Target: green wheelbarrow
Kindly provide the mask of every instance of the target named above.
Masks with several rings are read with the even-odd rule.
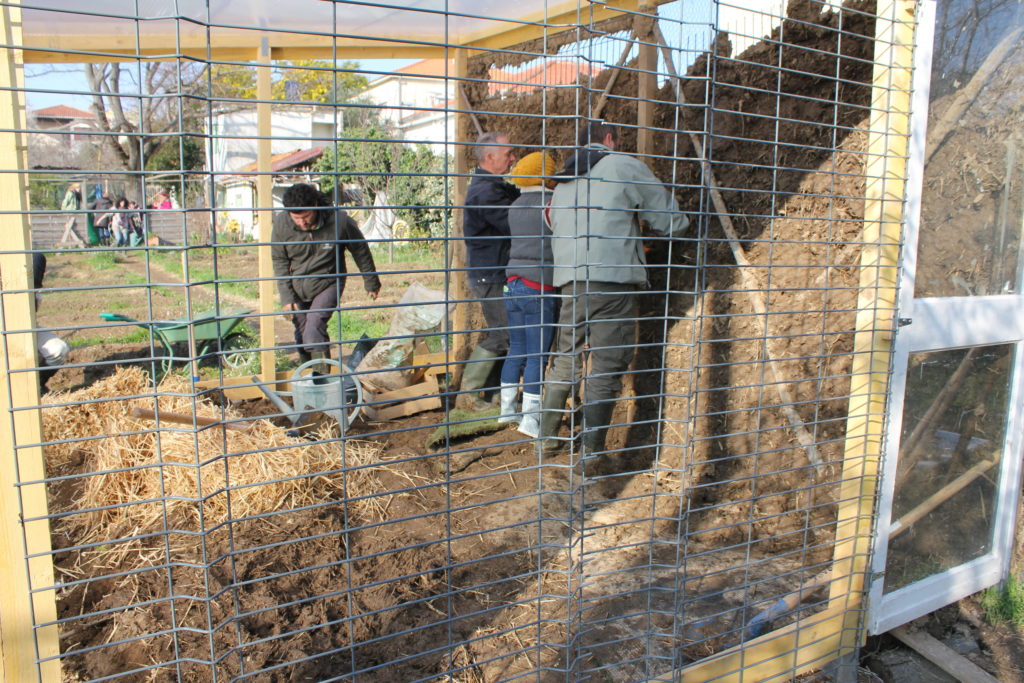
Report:
[[[106,312],[100,313],[100,317],[109,322],[119,322],[137,325],[150,331],[153,338],[159,342],[164,355],[153,360],[160,362],[160,377],[173,370],[175,361],[187,357],[191,328],[195,344],[195,351],[200,361],[218,357],[223,364],[231,368],[241,368],[251,356],[254,342],[246,333],[237,329],[247,316],[251,314],[252,310],[234,310],[220,314],[210,313],[191,320],[141,321],[119,314]]]

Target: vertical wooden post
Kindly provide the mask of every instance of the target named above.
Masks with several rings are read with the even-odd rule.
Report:
[[[846,444],[841,482],[834,556],[833,581],[830,588],[830,607],[845,610],[841,655],[851,652],[862,644],[856,640],[863,632],[865,579],[869,569],[874,503],[882,446],[892,344],[893,317],[896,311],[903,201],[907,174],[915,17],[915,0],[882,0],[877,9],[873,83],[865,175],[867,180],[859,296],[854,345]]]
[[[654,29],[657,15],[655,9],[648,6],[642,6],[634,20],[634,28],[638,41],[638,57],[637,148],[638,155],[645,157],[654,151],[654,132],[653,128],[655,105],[654,100],[657,90],[657,56],[658,50]]]
[[[271,51],[268,37],[264,36],[257,57],[257,137],[257,195],[259,234],[258,260],[259,264],[260,335],[262,380],[266,382],[273,382],[276,377],[275,353],[276,341],[275,329],[276,283],[272,281],[273,275],[271,252],[273,209],[272,141],[271,108],[272,86]]]
[[[40,411],[31,409],[40,404],[38,377],[36,372],[11,372],[38,366],[34,332],[6,333],[6,330],[27,330],[35,327],[34,296],[26,290],[32,288],[29,224],[25,212],[28,208],[26,136],[21,132],[27,127],[23,93],[24,81],[22,53],[13,47],[22,44],[21,11],[16,0],[0,8],[4,44],[0,76],[0,170],[0,202],[6,212],[0,215],[0,231],[4,236],[4,249],[10,253],[0,255],[2,310],[5,334],[0,347],[2,357],[0,397],[0,553],[0,679],[7,681],[60,681],[58,627],[53,625],[36,628],[37,624],[52,623],[56,618],[54,578],[45,483],[20,485],[28,481],[43,482],[45,475],[43,447],[18,445],[42,442]],[[36,665],[36,658],[46,661]]]
[[[453,223],[454,230],[450,244],[451,260],[449,275],[452,279],[450,291],[458,302],[453,315],[452,359],[459,361],[465,360],[469,354],[469,306],[465,267],[465,246],[462,239],[464,212],[456,208]],[[472,169],[469,163],[471,151],[465,144],[470,138],[470,124],[469,103],[464,85],[468,74],[468,53],[466,49],[455,49],[455,76],[457,83],[455,90],[456,118],[454,168],[456,176],[453,189],[453,201],[458,207],[464,203],[469,181],[468,175]],[[459,386],[463,365],[457,365],[452,374],[452,386]]]

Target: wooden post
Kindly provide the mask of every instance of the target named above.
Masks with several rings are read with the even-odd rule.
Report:
[[[868,148],[865,167],[866,185],[859,296],[856,317],[846,443],[839,496],[834,554],[834,575],[829,597],[831,606],[845,610],[841,655],[849,654],[862,644],[866,580],[870,561],[873,514],[884,432],[890,362],[899,273],[900,239],[910,131],[911,82],[913,70],[913,43],[916,21],[914,0],[883,0],[878,3]]]
[[[273,382],[276,376],[275,357],[276,338],[275,333],[276,283],[272,281],[273,271],[270,242],[272,237],[273,205],[272,147],[270,137],[272,133],[271,119],[272,115],[270,100],[272,96],[271,69],[271,51],[268,37],[263,36],[257,57],[257,126],[257,197],[260,247],[258,247],[260,316],[259,320],[260,334],[261,377],[264,382]]]
[[[634,20],[634,29],[639,47],[638,54],[637,151],[646,163],[646,157],[654,152],[654,132],[653,128],[655,104],[654,100],[657,90],[657,48],[654,30],[657,11],[649,6],[642,6]]]
[[[35,333],[8,333],[0,345],[3,385],[0,391],[0,553],[0,679],[7,681],[61,680],[57,625],[36,627],[56,620],[53,563],[45,483],[20,485],[27,481],[42,482],[46,476],[42,446],[18,446],[42,442],[41,413],[31,409],[40,404],[37,372],[11,372],[37,366]],[[28,208],[26,130],[27,124],[24,96],[23,52],[12,47],[23,44],[20,8],[16,0],[0,8],[4,44],[0,76],[0,184],[0,199],[5,210],[0,219],[6,254],[0,255],[2,306],[5,330],[25,330],[35,328],[34,296],[26,290],[32,287],[29,222],[25,213]]]
[[[464,212],[457,208],[454,213],[453,232],[449,247],[451,255],[449,273],[451,295],[459,302],[455,308],[452,323],[454,333],[451,346],[452,360],[463,361],[469,356],[469,307],[465,268],[465,247],[462,237]],[[462,143],[469,142],[471,117],[469,112],[470,104],[463,84],[468,76],[468,51],[464,49],[455,49],[456,105],[456,122],[454,163],[456,176],[453,188],[452,202],[458,207],[464,203],[469,181],[468,175],[471,170],[468,160],[472,151]],[[459,386],[463,365],[456,365],[449,386]]]

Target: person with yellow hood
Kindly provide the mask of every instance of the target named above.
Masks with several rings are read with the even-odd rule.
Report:
[[[545,180],[555,172],[555,161],[545,152],[534,152],[523,157],[510,171],[510,181],[520,188],[521,196],[510,205],[508,215],[511,242],[504,289],[504,303],[508,316],[509,348],[502,367],[499,422],[513,422],[521,414],[518,431],[530,437],[538,437],[539,429],[542,376],[548,352],[554,335],[557,312],[556,290],[552,285],[553,263],[550,238],[551,234],[543,215],[551,195]],[[521,376],[523,383],[522,412],[517,414],[516,404]]]

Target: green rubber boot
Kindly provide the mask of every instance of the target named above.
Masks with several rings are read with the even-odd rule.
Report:
[[[551,387],[545,387],[543,391],[539,437],[541,452],[542,457],[552,457],[559,454],[564,448],[565,442],[557,438],[562,421],[563,412],[569,395],[569,388],[556,385]]]
[[[612,402],[584,404],[582,411],[582,428],[580,438],[580,456],[583,467],[583,474],[586,479],[608,475],[615,474],[618,469],[618,458],[604,451],[608,427],[614,406]]]
[[[497,354],[482,347],[476,347],[468,359],[463,374],[460,387],[461,392],[456,399],[456,407],[468,410],[479,411],[491,407],[488,403],[480,399],[477,392],[481,391],[486,388],[488,378],[499,357]]]

